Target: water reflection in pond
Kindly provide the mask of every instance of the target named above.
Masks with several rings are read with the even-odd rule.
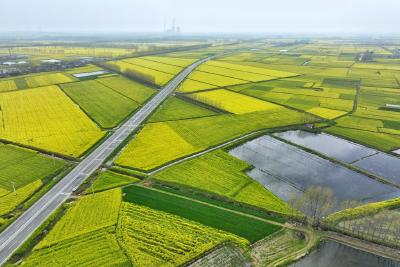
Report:
[[[269,190],[286,201],[290,196],[290,192],[300,192],[305,190],[311,186],[319,186],[331,188],[338,202],[346,200],[355,200],[365,202],[384,200],[400,196],[400,190],[394,187],[381,183],[366,176],[312,154],[293,146],[278,140],[270,136],[262,136],[233,149],[229,152],[234,156],[240,158],[256,167],[247,174],[262,184]]]
[[[326,241],[321,244],[319,248],[297,262],[289,266],[296,267],[360,267],[358,266],[367,267],[400,267],[400,262],[385,258],[366,252],[332,241]]]
[[[350,163],[375,175],[383,177],[392,182],[400,185],[400,158],[351,142],[325,133],[312,133],[304,131],[296,130],[277,133],[273,135],[296,144],[313,150],[320,153],[344,162]]]
[[[350,163],[360,159],[364,157],[372,155],[377,153],[377,151],[373,149],[357,144],[351,142],[334,136],[323,133],[317,134],[299,130],[293,130],[295,131],[290,131],[275,133],[274,136],[284,139],[298,145],[314,150],[318,152],[345,162]]]

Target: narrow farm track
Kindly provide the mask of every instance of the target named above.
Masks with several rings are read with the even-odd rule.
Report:
[[[281,258],[273,262],[268,266],[278,266],[288,260],[296,259],[306,255],[309,251],[315,244],[318,240],[317,233],[310,228],[294,226],[294,225],[287,223],[281,223],[263,218],[253,215],[238,211],[226,208],[216,205],[199,200],[176,194],[175,194],[158,189],[149,187],[145,188],[156,191],[165,194],[191,201],[212,207],[234,213],[243,216],[258,220],[285,228],[297,231],[303,232],[306,238],[306,245],[302,248],[300,250],[294,251],[283,258]],[[136,185],[139,186],[145,186],[143,185]]]
[[[386,258],[392,259],[400,262],[400,252],[399,250],[374,243],[349,236],[335,232],[327,231],[322,232],[322,239],[329,239],[349,246],[363,251],[369,252],[376,255]]]
[[[193,70],[201,64],[211,59],[211,57],[200,60],[187,67],[183,70],[174,78],[157,94],[134,114],[124,123],[110,136],[106,139],[83,160],[67,175],[27,210],[7,228],[0,234],[0,265],[2,265],[10,258],[17,248],[21,246],[48,217],[69,198],[74,191],[93,173],[98,169],[101,165],[125,139],[143,123],[147,118],[179,85]]]
[[[302,226],[298,226],[288,223],[281,223],[263,218],[257,216],[234,210],[233,210],[192,198],[164,191],[150,187],[145,187],[148,189],[153,190],[158,192],[198,203],[244,216],[258,220],[285,228],[304,233],[306,245],[299,250],[290,253],[284,257],[276,260],[267,266],[279,266],[285,263],[285,262],[298,259],[306,255],[315,245],[320,238],[325,239],[329,239],[357,249],[375,254],[387,258],[396,260],[400,260],[400,255],[398,250],[379,245],[366,241],[333,232],[323,231],[316,231],[311,228]],[[145,186],[140,184],[136,186]]]
[[[180,198],[204,205],[216,208],[222,210],[234,213],[239,215],[244,216],[271,224],[283,227],[291,228],[286,224],[285,224],[270,220],[256,216],[238,211],[230,209],[216,205],[199,200],[184,196],[168,192],[158,189],[151,187],[146,187],[148,189],[159,192],[163,194],[165,194]],[[145,187],[144,185],[137,184],[139,185],[136,186],[141,186]]]
[[[278,259],[267,265],[269,266],[280,266],[285,264],[285,262],[296,260],[301,258],[305,256],[313,247],[316,243],[318,239],[317,235],[316,234],[313,230],[304,228],[302,230],[305,235],[305,241],[306,245],[302,248],[300,250],[294,251],[288,254],[284,257]],[[302,231],[301,230],[294,228],[291,229],[295,230]]]

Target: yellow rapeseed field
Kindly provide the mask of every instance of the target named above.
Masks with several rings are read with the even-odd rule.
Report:
[[[189,79],[185,79],[183,83],[179,85],[178,89],[177,90],[181,92],[193,92],[202,90],[209,89],[217,87],[217,86],[201,82]]]
[[[44,73],[40,75],[31,76],[27,76],[25,79],[27,83],[30,88],[45,86],[49,85],[65,83],[75,81],[75,79],[68,75],[61,73]]]
[[[261,111],[281,108],[281,106],[275,104],[237,93],[223,89],[219,89],[221,90],[216,90],[191,94],[190,97],[205,103],[216,107],[230,112],[236,114],[241,114],[253,112],[257,111]]]
[[[181,71],[182,67],[166,64],[154,61],[148,60],[147,61],[145,56],[144,58],[137,58],[127,59],[123,61],[130,63],[131,64],[137,65],[151,69],[175,75]]]
[[[121,212],[117,229],[117,234],[121,244],[134,266],[180,266],[192,259],[213,248],[220,243],[229,241],[243,246],[248,245],[248,241],[245,239],[230,233],[205,226],[201,224],[167,213],[131,203],[123,202],[121,206]]]
[[[197,70],[205,72],[210,73],[226,76],[234,78],[237,78],[251,82],[265,81],[268,80],[275,79],[275,77],[260,74],[241,71],[242,70],[229,69],[221,67],[204,64],[197,68]]]
[[[208,73],[198,71],[194,71],[187,77],[190,79],[201,82],[206,83],[208,83],[219,87],[233,85],[247,83],[247,81],[245,80],[238,79],[225,76]]]
[[[8,213],[15,209],[15,208],[29,197],[37,190],[42,186],[42,182],[41,180],[37,180],[20,188],[16,190],[16,193],[2,189],[0,189],[0,193],[6,195],[0,196],[0,216]]]
[[[0,104],[1,108],[0,115],[0,138],[54,152],[71,156],[79,156],[100,139],[104,134],[56,85],[20,91],[7,92],[0,95]]]
[[[259,74],[276,77],[282,78],[283,77],[288,77],[297,75],[297,73],[288,72],[286,71],[274,70],[265,68],[255,67],[247,65],[230,63],[221,61],[212,60],[205,63],[207,65],[211,66],[215,66],[229,69],[238,70],[244,72]]]
[[[180,157],[197,151],[197,149],[185,140],[178,134],[166,123],[151,123],[146,125],[140,133],[142,134],[136,136],[135,141],[130,143],[123,151],[115,162],[120,165],[131,166],[142,169],[150,169],[156,167],[162,162],[168,161],[168,159]],[[159,138],[151,138],[155,136]]]
[[[34,248],[35,250],[49,246],[67,239],[71,238],[103,228],[117,224],[118,217],[122,194],[120,188],[109,190],[102,192],[88,195],[81,198],[73,204],[73,205],[57,223],[43,240]]]
[[[330,109],[321,107],[313,107],[315,108],[308,109],[307,112],[319,116],[323,118],[329,119],[333,119],[343,115],[347,113],[348,112],[343,111]]]
[[[11,80],[1,80],[0,83],[0,91],[7,91],[14,90],[18,89],[16,84],[15,84],[14,80],[10,79]]]
[[[183,67],[185,67],[195,62],[196,60],[197,59],[187,58],[168,57],[154,56],[147,56],[143,59],[150,60],[166,64],[168,64]]]

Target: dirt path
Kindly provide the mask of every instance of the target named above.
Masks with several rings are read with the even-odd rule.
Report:
[[[371,242],[359,239],[342,234],[335,232],[327,231],[323,231],[325,232],[321,232],[321,238],[325,239],[329,239],[346,245],[357,249],[375,254],[383,257],[392,259],[400,262],[400,250],[373,243]]]
[[[378,255],[387,258],[400,261],[400,251],[395,249],[373,243],[348,236],[339,233],[328,231],[317,231],[310,227],[293,225],[289,223],[281,223],[246,213],[239,211],[233,210],[199,200],[184,196],[164,191],[156,188],[146,187],[148,189],[169,195],[177,197],[198,203],[237,214],[278,226],[300,232],[305,234],[306,245],[299,250],[293,252],[282,258],[276,260],[267,266],[278,266],[290,260],[296,260],[306,255],[315,245],[321,238],[333,240],[348,246]],[[137,186],[145,186],[139,184]]]
[[[278,259],[269,264],[268,266],[279,266],[289,261],[294,261],[303,257],[314,247],[318,240],[318,236],[315,231],[311,230],[313,229],[301,228],[294,227],[292,228],[293,230],[302,231],[305,235],[306,239],[305,241],[306,245],[302,248],[300,250],[294,251],[290,253],[284,257]]]
[[[244,216],[251,218],[271,224],[276,225],[287,228],[289,228],[287,223],[281,223],[253,215],[238,211],[230,209],[216,205],[199,200],[184,196],[168,192],[158,189],[150,187],[145,187],[144,185],[138,184],[136,185],[138,186],[142,186],[150,190],[156,191],[161,193],[188,200],[194,202],[202,204],[208,206],[234,213],[239,215]]]

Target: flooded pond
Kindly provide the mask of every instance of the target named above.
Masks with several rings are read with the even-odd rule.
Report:
[[[54,59],[43,59],[45,60],[41,60],[41,62],[46,63],[60,63],[61,61],[62,60]]]
[[[333,241],[324,241],[319,248],[312,252],[308,255],[294,264],[290,265],[292,267],[357,267],[361,266],[366,267],[400,267],[400,262],[385,258],[338,243]]]
[[[363,146],[328,134],[323,133],[317,134],[299,130],[292,131],[288,131],[273,134],[278,137],[291,142],[298,145],[311,149],[320,153],[339,160],[344,162],[351,163],[364,157],[372,155],[377,153],[378,151]]]
[[[106,74],[109,72],[105,70],[101,70],[99,71],[89,72],[73,74],[74,77],[78,78],[82,78],[87,77],[96,76],[104,74]]]
[[[310,149],[341,161],[349,163],[376,175],[381,176],[397,184],[400,184],[400,158],[376,150],[324,133],[313,133],[297,130],[295,131],[288,131],[274,134],[273,135],[293,143]]]
[[[395,183],[400,185],[400,158],[383,153],[379,153],[372,156],[364,158],[360,160],[353,163],[353,165],[366,170],[371,173],[376,174],[385,178]]]
[[[269,190],[284,200],[288,200],[292,193],[300,193],[311,186],[319,186],[331,188],[337,201],[352,200],[367,202],[384,200],[400,196],[400,190],[394,187],[379,182],[359,173],[310,153],[269,136],[262,136],[237,147],[231,150],[230,154],[253,165],[255,168],[248,172],[248,175],[262,184]]]

